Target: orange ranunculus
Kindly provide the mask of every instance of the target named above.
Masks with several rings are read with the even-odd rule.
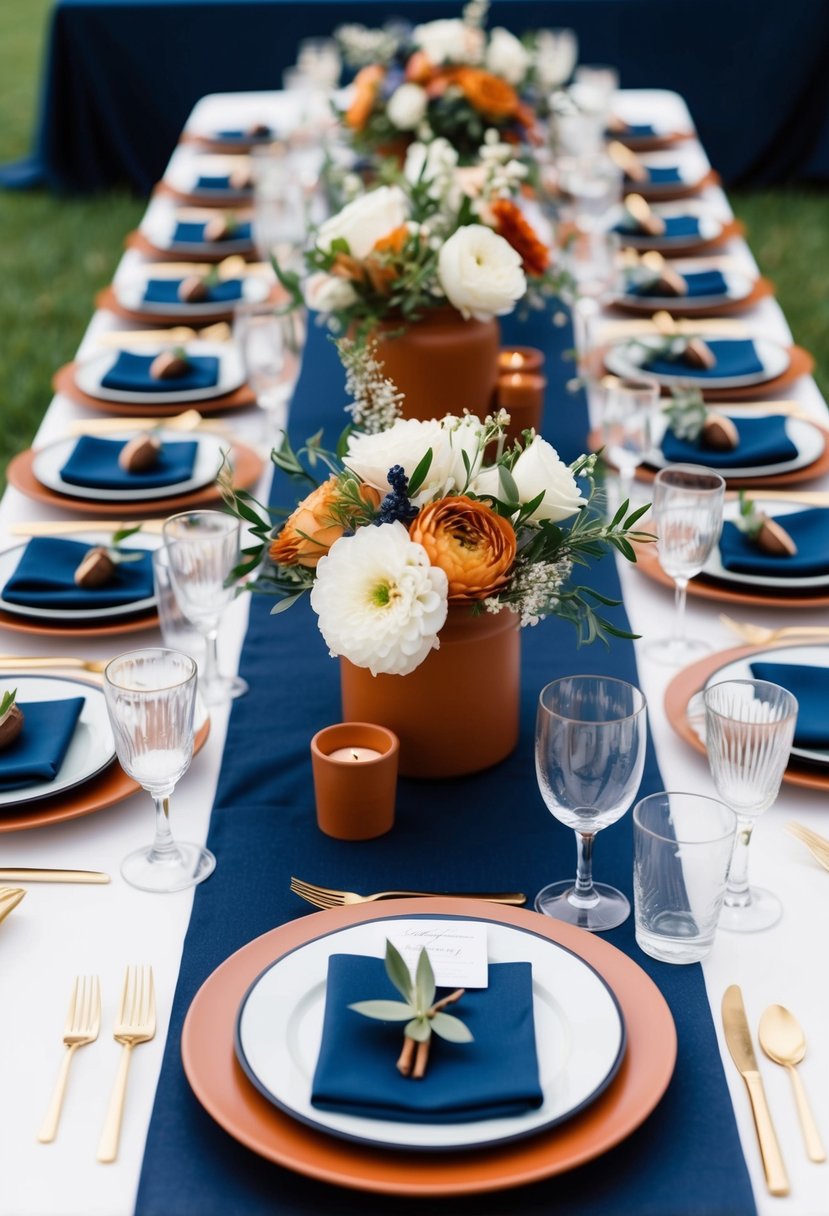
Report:
[[[313,568],[343,534],[344,528],[337,510],[339,498],[336,478],[331,477],[308,495],[293,512],[269,547],[269,555],[274,562],[285,566],[298,565]],[[381,495],[372,487],[363,484],[360,488],[360,495],[366,504],[375,507],[379,506]]]
[[[454,81],[472,106],[487,117],[494,119],[510,118],[516,116],[520,108],[520,100],[515,90],[503,79],[481,69],[473,68],[460,68],[454,72]]]
[[[398,253],[402,251],[408,237],[409,231],[405,223],[398,226],[376,241],[373,247],[373,252],[385,252]]]
[[[405,76],[407,82],[423,85],[428,84],[435,74],[436,70],[434,66],[423,51],[417,49],[410,57],[406,65]]]
[[[520,254],[524,270],[530,275],[541,276],[547,268],[550,255],[548,247],[541,241],[516,204],[509,199],[497,199],[491,205],[491,210],[495,220],[496,231]]]
[[[410,538],[424,547],[432,564],[443,569],[449,580],[449,602],[459,603],[482,600],[495,593],[506,583],[516,556],[516,537],[511,524],[483,503],[464,496],[450,496],[424,507],[410,526]]]
[[[373,64],[362,68],[356,75],[353,83],[354,95],[344,117],[345,124],[353,130],[360,131],[364,129],[371,115],[380,86],[385,76],[385,69],[379,65]]]
[[[365,266],[363,262],[349,254],[338,252],[335,256],[330,268],[330,273],[336,277],[345,279],[351,282],[364,282],[366,278]]]

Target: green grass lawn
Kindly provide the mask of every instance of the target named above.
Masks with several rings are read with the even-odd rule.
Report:
[[[146,204],[121,193],[88,199],[52,197],[43,193],[0,192],[0,232],[2,236],[4,273],[0,277],[0,329],[5,339],[0,350],[0,484],[9,456],[28,445],[51,396],[50,378],[57,367],[72,358],[92,312],[94,293],[109,281],[120,256],[124,236],[138,221]],[[797,341],[814,352],[818,360],[818,381],[825,395],[829,393],[829,296],[824,281],[829,258],[829,192],[779,190],[735,195],[735,209],[748,225],[750,242],[764,273],[773,280]],[[0,6],[0,162],[20,157],[28,150],[35,119],[44,37],[51,0],[4,0]]]

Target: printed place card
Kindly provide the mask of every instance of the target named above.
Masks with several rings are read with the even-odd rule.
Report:
[[[421,949],[426,947],[438,987],[459,988],[487,988],[488,979],[486,924],[476,921],[416,919],[395,922],[392,927],[384,926],[386,935],[402,955],[414,977]]]

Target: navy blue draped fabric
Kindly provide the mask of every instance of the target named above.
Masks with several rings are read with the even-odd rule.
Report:
[[[293,62],[300,37],[326,34],[345,20],[378,25],[394,13],[416,21],[458,14],[459,0],[194,0],[57,0],[49,33],[40,114],[32,158],[0,172],[0,184],[23,186],[43,181],[56,190],[93,191],[121,182],[144,194],[159,179],[193,104],[206,93],[279,88],[282,70]],[[544,26],[571,26],[579,36],[581,61],[619,65],[623,87],[675,89],[687,99],[707,152],[727,182],[769,183],[791,178],[829,179],[829,27],[825,0],[791,0],[783,9],[778,0],[520,0],[494,0],[490,21],[519,31]]]
[[[321,1212],[365,1216],[413,1216],[426,1210],[424,1202],[348,1192],[284,1171],[242,1148],[209,1118],[190,1091],[180,1061],[180,1033],[187,1009],[200,984],[229,954],[259,934],[309,911],[288,889],[291,873],[355,890],[399,888],[435,890],[515,889],[534,893],[548,882],[575,872],[574,834],[553,820],[538,794],[533,763],[535,703],[539,689],[552,678],[585,671],[637,680],[633,645],[623,641],[576,650],[572,626],[552,620],[523,632],[521,731],[518,748],[505,762],[484,773],[447,782],[400,780],[395,829],[380,839],[355,845],[324,837],[315,825],[309,746],[314,731],[340,718],[337,663],[329,658],[307,604],[273,618],[266,598],[254,598],[240,667],[252,690],[233,707],[208,840],[219,861],[214,876],[196,892],[139,1187],[137,1216],[316,1216]],[[430,1198],[427,1209],[436,1216],[681,1216],[749,1216],[756,1211],[727,1090],[700,967],[656,964],[635,947],[632,919],[607,937],[641,964],[665,993],[678,1027],[679,1057],[673,1080],[659,1108],[633,1136],[595,1164],[517,1192],[445,1202]],[[505,326],[505,340],[546,349],[548,383],[545,431],[568,461],[581,453],[587,428],[585,402],[563,388],[573,369],[563,356],[573,341],[570,327],[557,328],[543,315]],[[341,430],[342,373],[333,349],[319,330],[312,331],[291,413],[295,442],[323,427],[332,440]],[[598,838],[595,860],[596,875],[631,894],[632,846],[630,814]],[[606,558],[591,572],[589,582],[608,595],[620,595],[614,560]],[[653,752],[649,749],[642,793],[664,788]],[[297,498],[293,485],[277,477],[273,500],[286,506]],[[475,717],[458,688],[458,713]]]

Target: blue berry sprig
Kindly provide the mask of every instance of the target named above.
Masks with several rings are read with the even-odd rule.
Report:
[[[418,509],[411,502],[408,496],[408,484],[409,480],[402,466],[396,464],[388,471],[387,480],[392,489],[382,500],[375,523],[380,524],[398,521],[407,526],[418,515]]]

